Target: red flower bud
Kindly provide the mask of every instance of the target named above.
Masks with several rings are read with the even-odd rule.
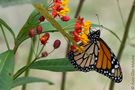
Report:
[[[46,37],[47,41],[49,39],[50,35],[49,33],[45,33],[43,36],[44,37]]]
[[[36,29],[37,33],[40,34],[42,33],[42,26],[38,25]]]
[[[47,51],[43,51],[45,52],[42,52],[42,57],[47,57],[48,56],[48,52]]]
[[[73,45],[70,47],[71,52],[72,51],[74,51],[75,50],[77,46]]]
[[[40,40],[43,45],[45,45],[47,43],[47,39],[43,37],[41,37]]]
[[[61,19],[61,20],[66,22],[70,20],[70,17],[68,16],[63,16]]]
[[[78,33],[81,33],[82,31],[82,29],[76,29],[74,30]]]
[[[44,46],[46,44],[50,36],[49,33],[45,33],[40,39],[40,41]]]
[[[78,23],[76,23],[74,28],[77,29],[82,29],[82,25]]]
[[[52,11],[52,15],[54,18],[58,15],[56,11]]]
[[[31,37],[31,38],[35,36],[35,31],[32,27],[32,29],[30,29],[28,35],[29,33],[29,37]]]
[[[75,36],[79,37],[79,33],[78,33],[75,31],[72,32],[73,36]]]
[[[77,43],[78,42],[80,41],[80,37],[76,36],[75,35],[74,39]]]
[[[53,45],[54,49],[60,48],[58,47],[61,45],[61,41],[59,40],[55,40]]]
[[[39,19],[40,22],[43,22],[45,20],[44,16],[41,16]]]

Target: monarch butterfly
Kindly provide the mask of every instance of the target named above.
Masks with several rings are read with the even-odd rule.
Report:
[[[72,51],[69,51],[68,56],[67,54],[69,61],[70,59],[70,61],[74,66],[76,68],[81,71],[86,72],[93,70],[97,71],[99,73],[104,75],[108,77],[114,81],[118,83],[122,81],[122,77],[123,77],[122,73],[121,68],[118,61],[116,57],[109,47],[100,37],[100,30],[96,30],[98,31],[92,31],[92,32],[88,34],[89,42],[90,43],[84,46],[84,51],[86,52],[81,53],[76,50]]]

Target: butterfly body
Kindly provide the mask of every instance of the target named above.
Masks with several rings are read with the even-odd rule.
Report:
[[[86,52],[81,53],[76,50],[72,51],[69,51],[68,56],[68,57],[70,61],[79,71],[88,72],[92,70],[96,71],[108,77],[114,81],[118,83],[122,81],[122,73],[121,68],[118,61],[116,57],[109,47],[100,37],[100,30],[96,30],[98,31],[93,31],[92,33],[88,34],[89,42],[88,44],[84,46],[84,51]]]

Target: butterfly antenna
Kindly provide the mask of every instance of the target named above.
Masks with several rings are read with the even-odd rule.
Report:
[[[98,21],[99,29],[101,30],[102,25],[101,25],[100,21],[99,16],[100,15],[96,14],[96,17]]]

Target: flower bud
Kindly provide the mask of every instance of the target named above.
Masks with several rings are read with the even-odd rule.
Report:
[[[77,42],[79,42],[81,40],[80,37],[76,36],[75,35],[73,39]]]
[[[48,56],[48,52],[47,51],[43,51],[45,52],[42,52],[42,57],[47,57]]]
[[[31,38],[35,36],[35,32],[33,28],[31,30],[30,28],[28,35],[29,33],[29,37],[31,37]]]
[[[50,35],[49,33],[46,33],[42,36],[46,37],[47,41],[49,39]]]
[[[82,29],[77,29],[75,30],[77,33],[81,33],[82,31]]]
[[[54,49],[56,49],[60,47],[61,43],[61,41],[59,40],[55,40],[53,45]]]
[[[77,47],[78,46],[72,45],[70,48],[71,51],[74,51]]]
[[[42,37],[41,36],[40,40],[43,45],[45,45],[47,42],[46,38]]]
[[[50,36],[49,33],[45,33],[41,38],[40,36],[40,41],[44,46],[46,44]]]
[[[44,16],[41,16],[39,19],[40,22],[43,22],[45,20]]]
[[[66,22],[70,20],[70,17],[68,16],[63,16],[61,19],[61,20]]]
[[[37,33],[40,34],[42,33],[42,26],[40,25],[38,25],[36,29]]]

